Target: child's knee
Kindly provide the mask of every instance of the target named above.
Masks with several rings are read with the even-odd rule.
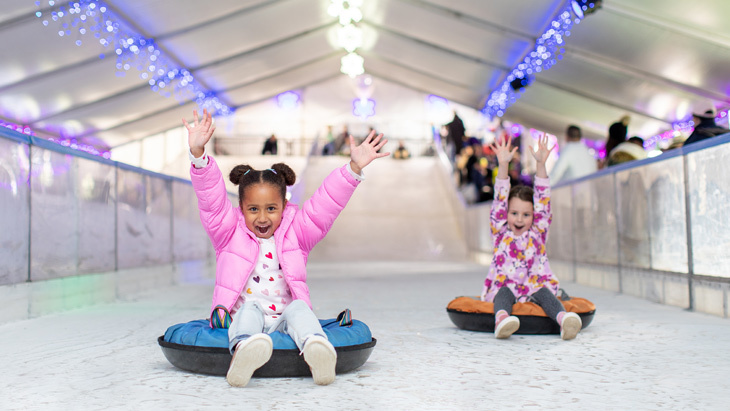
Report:
[[[291,302],[287,308],[295,310],[309,310],[309,306],[302,300],[298,299]]]

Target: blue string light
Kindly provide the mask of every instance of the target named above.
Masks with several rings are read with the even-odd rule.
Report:
[[[536,41],[533,50],[513,69],[500,86],[495,89],[489,96],[482,112],[490,118],[503,116],[506,109],[516,101],[525,89],[512,86],[516,80],[520,82],[522,86],[529,84],[536,73],[549,69],[562,59],[562,55],[565,51],[564,47],[565,37],[570,36],[570,29],[581,21],[582,15],[572,15],[573,6],[572,2],[564,7],[551,22],[548,28]]]
[[[62,37],[70,37],[74,32],[78,33],[75,43],[78,47],[88,38],[106,48],[113,47],[117,57],[116,66],[118,76],[125,76],[127,72],[133,68],[140,72],[140,78],[147,81],[151,90],[165,97],[175,96],[181,100],[194,100],[199,106],[223,116],[231,115],[233,110],[219,100],[215,92],[204,89],[187,69],[178,66],[155,45],[154,39],[146,38],[125,25],[122,19],[106,6],[103,2],[94,0],[80,0],[55,7],[56,2],[52,0],[46,2],[53,9],[49,12],[37,11],[36,16],[41,19],[44,26],[58,25],[58,35]],[[41,1],[35,1],[36,6],[41,7]],[[103,59],[106,55],[102,53],[99,57]]]

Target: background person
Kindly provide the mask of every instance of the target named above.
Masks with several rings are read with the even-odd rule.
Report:
[[[617,146],[622,143],[626,141],[628,133],[628,126],[630,122],[630,118],[628,115],[624,115],[619,121],[614,123],[609,126],[608,133],[608,137],[605,146],[606,158],[608,158],[610,152]]]
[[[715,122],[715,116],[716,116],[714,108],[701,113],[693,113],[694,130],[684,143],[684,146],[697,142],[722,134],[729,133],[730,130],[718,126]]]
[[[644,148],[644,141],[640,137],[634,136],[629,139],[625,142],[620,144],[614,148],[608,157],[608,166],[611,166],[631,161],[643,159],[647,158],[647,153]]]
[[[278,145],[276,136],[273,134],[265,141],[261,154],[264,155],[276,155],[278,151]]]
[[[574,125],[570,125],[566,131],[566,142],[560,152],[560,156],[557,162],[551,171],[550,176],[553,185],[560,182],[581,177],[593,173],[597,170],[597,162],[588,149],[581,141],[581,132],[580,128]]]

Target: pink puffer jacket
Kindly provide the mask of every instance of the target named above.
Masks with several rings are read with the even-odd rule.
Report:
[[[259,254],[259,245],[254,234],[247,228],[240,207],[234,206],[228,199],[222,173],[213,158],[209,156],[209,163],[205,168],[197,169],[191,165],[191,180],[198,199],[201,221],[213,244],[216,254],[216,279],[211,310],[219,304],[231,310],[253,270]],[[290,203],[285,207],[281,224],[274,234],[277,255],[293,298],[303,300],[311,307],[309,291],[306,281],[306,265],[309,252],[327,233],[337,217],[351,197],[359,182],[344,166],[331,172],[309,200],[299,209],[297,205]]]

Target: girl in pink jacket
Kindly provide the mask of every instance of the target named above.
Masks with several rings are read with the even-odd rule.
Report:
[[[312,310],[306,279],[306,263],[309,252],[326,234],[362,179],[361,170],[375,159],[387,156],[391,153],[377,153],[388,141],[373,132],[357,147],[350,135],[351,162],[333,171],[301,209],[286,201],[286,187],[295,183],[295,173],[287,165],[279,163],[266,170],[255,170],[247,165],[236,166],[230,173],[230,181],[239,186],[239,204],[236,208],[229,201],[221,172],[213,158],[207,155],[204,148],[215,130],[211,115],[204,109],[202,121],[195,110],[193,125],[182,119],[188,131],[191,163],[191,178],[197,197],[202,222],[216,251],[216,282],[213,295],[211,322],[213,326],[228,313],[233,317],[228,329],[230,351],[233,355],[226,379],[233,386],[243,387],[247,384],[255,370],[265,364],[272,354],[273,346],[269,333],[280,331],[291,336],[311,369],[315,384],[328,385],[335,379],[336,353]]]

